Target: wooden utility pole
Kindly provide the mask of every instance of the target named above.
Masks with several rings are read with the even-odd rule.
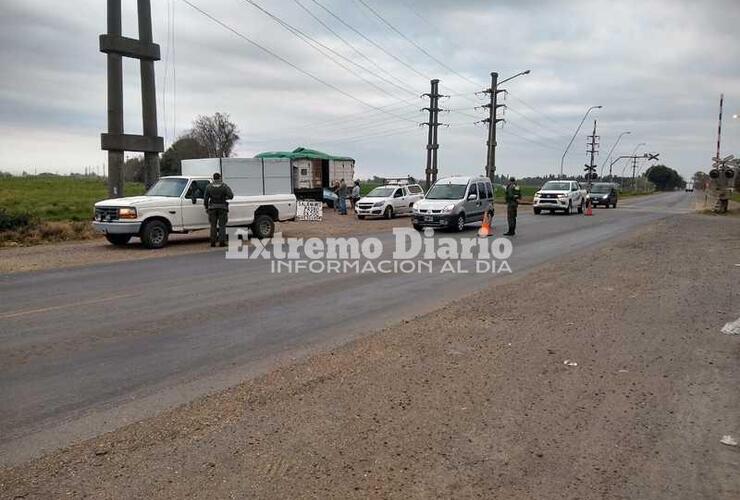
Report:
[[[145,183],[148,188],[155,182],[159,175],[159,153],[164,150],[164,140],[157,135],[156,100],[154,62],[160,59],[160,46],[152,42],[151,0],[137,0],[138,14],[139,40],[122,36],[121,0],[107,0],[107,34],[100,35],[100,51],[107,54],[108,132],[101,134],[101,148],[108,152],[108,193],[110,197],[122,197],[124,193],[124,151],[144,152],[145,156]],[[142,101],[143,135],[124,134],[123,103],[123,57],[140,59]]]

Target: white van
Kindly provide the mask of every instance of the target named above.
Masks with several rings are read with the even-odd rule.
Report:
[[[415,204],[413,210],[413,227],[419,231],[425,227],[446,228],[457,231],[462,231],[467,223],[482,221],[487,210],[493,217],[493,189],[489,178],[480,176],[456,176],[441,179],[436,182],[426,194],[425,199]]]

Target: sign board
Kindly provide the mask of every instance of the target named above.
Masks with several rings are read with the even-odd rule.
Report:
[[[318,201],[297,200],[296,215],[296,220],[303,221],[321,221],[323,213],[323,203]]]

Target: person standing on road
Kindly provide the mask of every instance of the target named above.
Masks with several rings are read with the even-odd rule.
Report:
[[[215,248],[217,237],[220,247],[226,247],[226,226],[228,219],[228,200],[232,200],[234,196],[230,187],[221,181],[221,173],[213,173],[213,182],[206,187],[204,195],[204,206],[208,214],[210,226],[210,246]]]
[[[508,232],[503,234],[507,236],[515,236],[517,214],[519,201],[521,198],[521,191],[519,187],[516,183],[515,178],[511,177],[506,187],[505,195],[505,199],[507,207],[507,212]]]
[[[343,215],[347,215],[347,210],[346,201],[348,189],[344,179],[342,178],[340,182],[339,186],[337,190],[339,210],[339,214]]]
[[[355,180],[354,183],[351,193],[351,200],[352,210],[354,211],[356,208],[356,204],[357,202],[360,198],[360,184],[359,180]]]

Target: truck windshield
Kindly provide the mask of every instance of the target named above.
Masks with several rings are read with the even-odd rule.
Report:
[[[367,197],[383,197],[383,198],[392,196],[396,188],[394,187],[377,187],[368,193]]]
[[[547,190],[566,191],[570,190],[570,183],[565,182],[547,181],[542,188],[542,190]]]
[[[455,200],[462,199],[464,196],[467,185],[463,184],[435,184],[427,194],[426,199],[444,199]]]
[[[187,184],[188,180],[183,178],[169,178],[165,179],[160,179],[145,195],[151,196],[180,197],[184,189]]]

